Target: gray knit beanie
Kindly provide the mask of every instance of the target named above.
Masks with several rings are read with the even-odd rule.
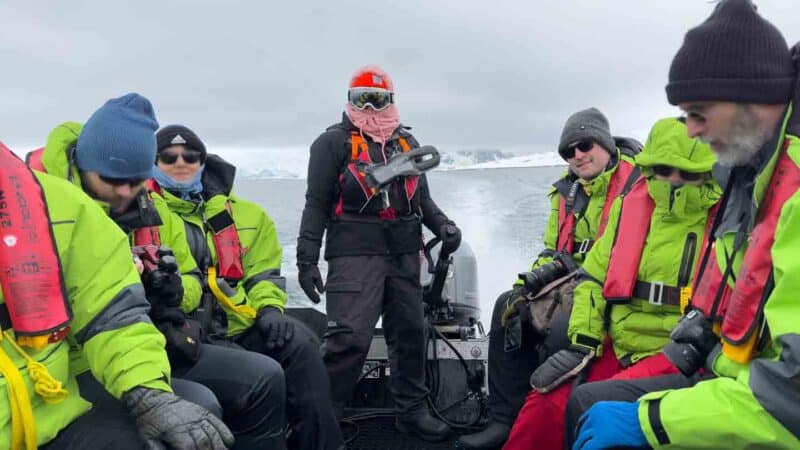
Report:
[[[591,139],[599,144],[612,155],[616,153],[616,147],[615,142],[611,134],[608,119],[596,108],[592,107],[572,114],[567,120],[562,132],[558,150],[563,158],[563,153],[568,146],[584,139]]]

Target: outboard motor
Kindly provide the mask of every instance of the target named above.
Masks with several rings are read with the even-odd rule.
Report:
[[[440,255],[441,246],[437,237],[425,244],[425,260],[422,265],[421,276],[426,316],[431,324],[437,326],[443,333],[464,338],[475,336],[475,326],[479,324],[481,312],[479,304],[478,275],[475,255],[466,241],[462,241],[457,251],[448,255]]]

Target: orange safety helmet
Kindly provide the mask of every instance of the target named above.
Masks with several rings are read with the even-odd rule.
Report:
[[[394,92],[394,86],[391,77],[382,69],[376,65],[366,65],[357,70],[353,75],[350,81],[349,88],[379,88],[384,89],[390,92]]]

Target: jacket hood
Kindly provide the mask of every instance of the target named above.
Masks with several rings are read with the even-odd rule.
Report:
[[[223,195],[227,197],[231,195],[236,172],[236,167],[215,154],[208,154],[205,165],[204,171],[202,176],[203,192],[204,197],[208,199],[216,195]]]
[[[697,173],[711,172],[716,157],[708,145],[703,143],[698,139],[688,138],[686,124],[677,118],[666,118],[658,121],[652,128],[642,152],[636,156],[636,163],[644,169],[659,165],[668,165],[688,172]]]
[[[74,163],[74,152],[78,139],[82,130],[82,124],[75,122],[64,122],[53,129],[48,136],[44,151],[42,155],[42,163],[49,174],[70,181],[76,186],[81,187],[79,172],[77,167]]]

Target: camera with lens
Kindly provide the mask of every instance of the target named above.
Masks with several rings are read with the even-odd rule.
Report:
[[[548,284],[578,269],[578,265],[570,255],[562,252],[557,252],[554,256],[552,262],[541,266],[532,271],[519,274],[519,278],[523,281],[525,287],[529,295],[535,295],[544,287]]]
[[[678,324],[670,335],[672,341],[664,347],[664,354],[686,377],[691,376],[704,366],[707,358],[719,341],[713,330],[711,321],[699,310],[693,309],[681,318]]]
[[[180,305],[183,295],[183,289],[178,268],[177,260],[170,248],[166,246],[157,246],[150,244],[149,245],[135,246],[131,249],[133,255],[141,260],[144,270],[142,274],[142,282],[145,288],[147,298],[152,303],[156,300],[163,306],[175,307]]]

